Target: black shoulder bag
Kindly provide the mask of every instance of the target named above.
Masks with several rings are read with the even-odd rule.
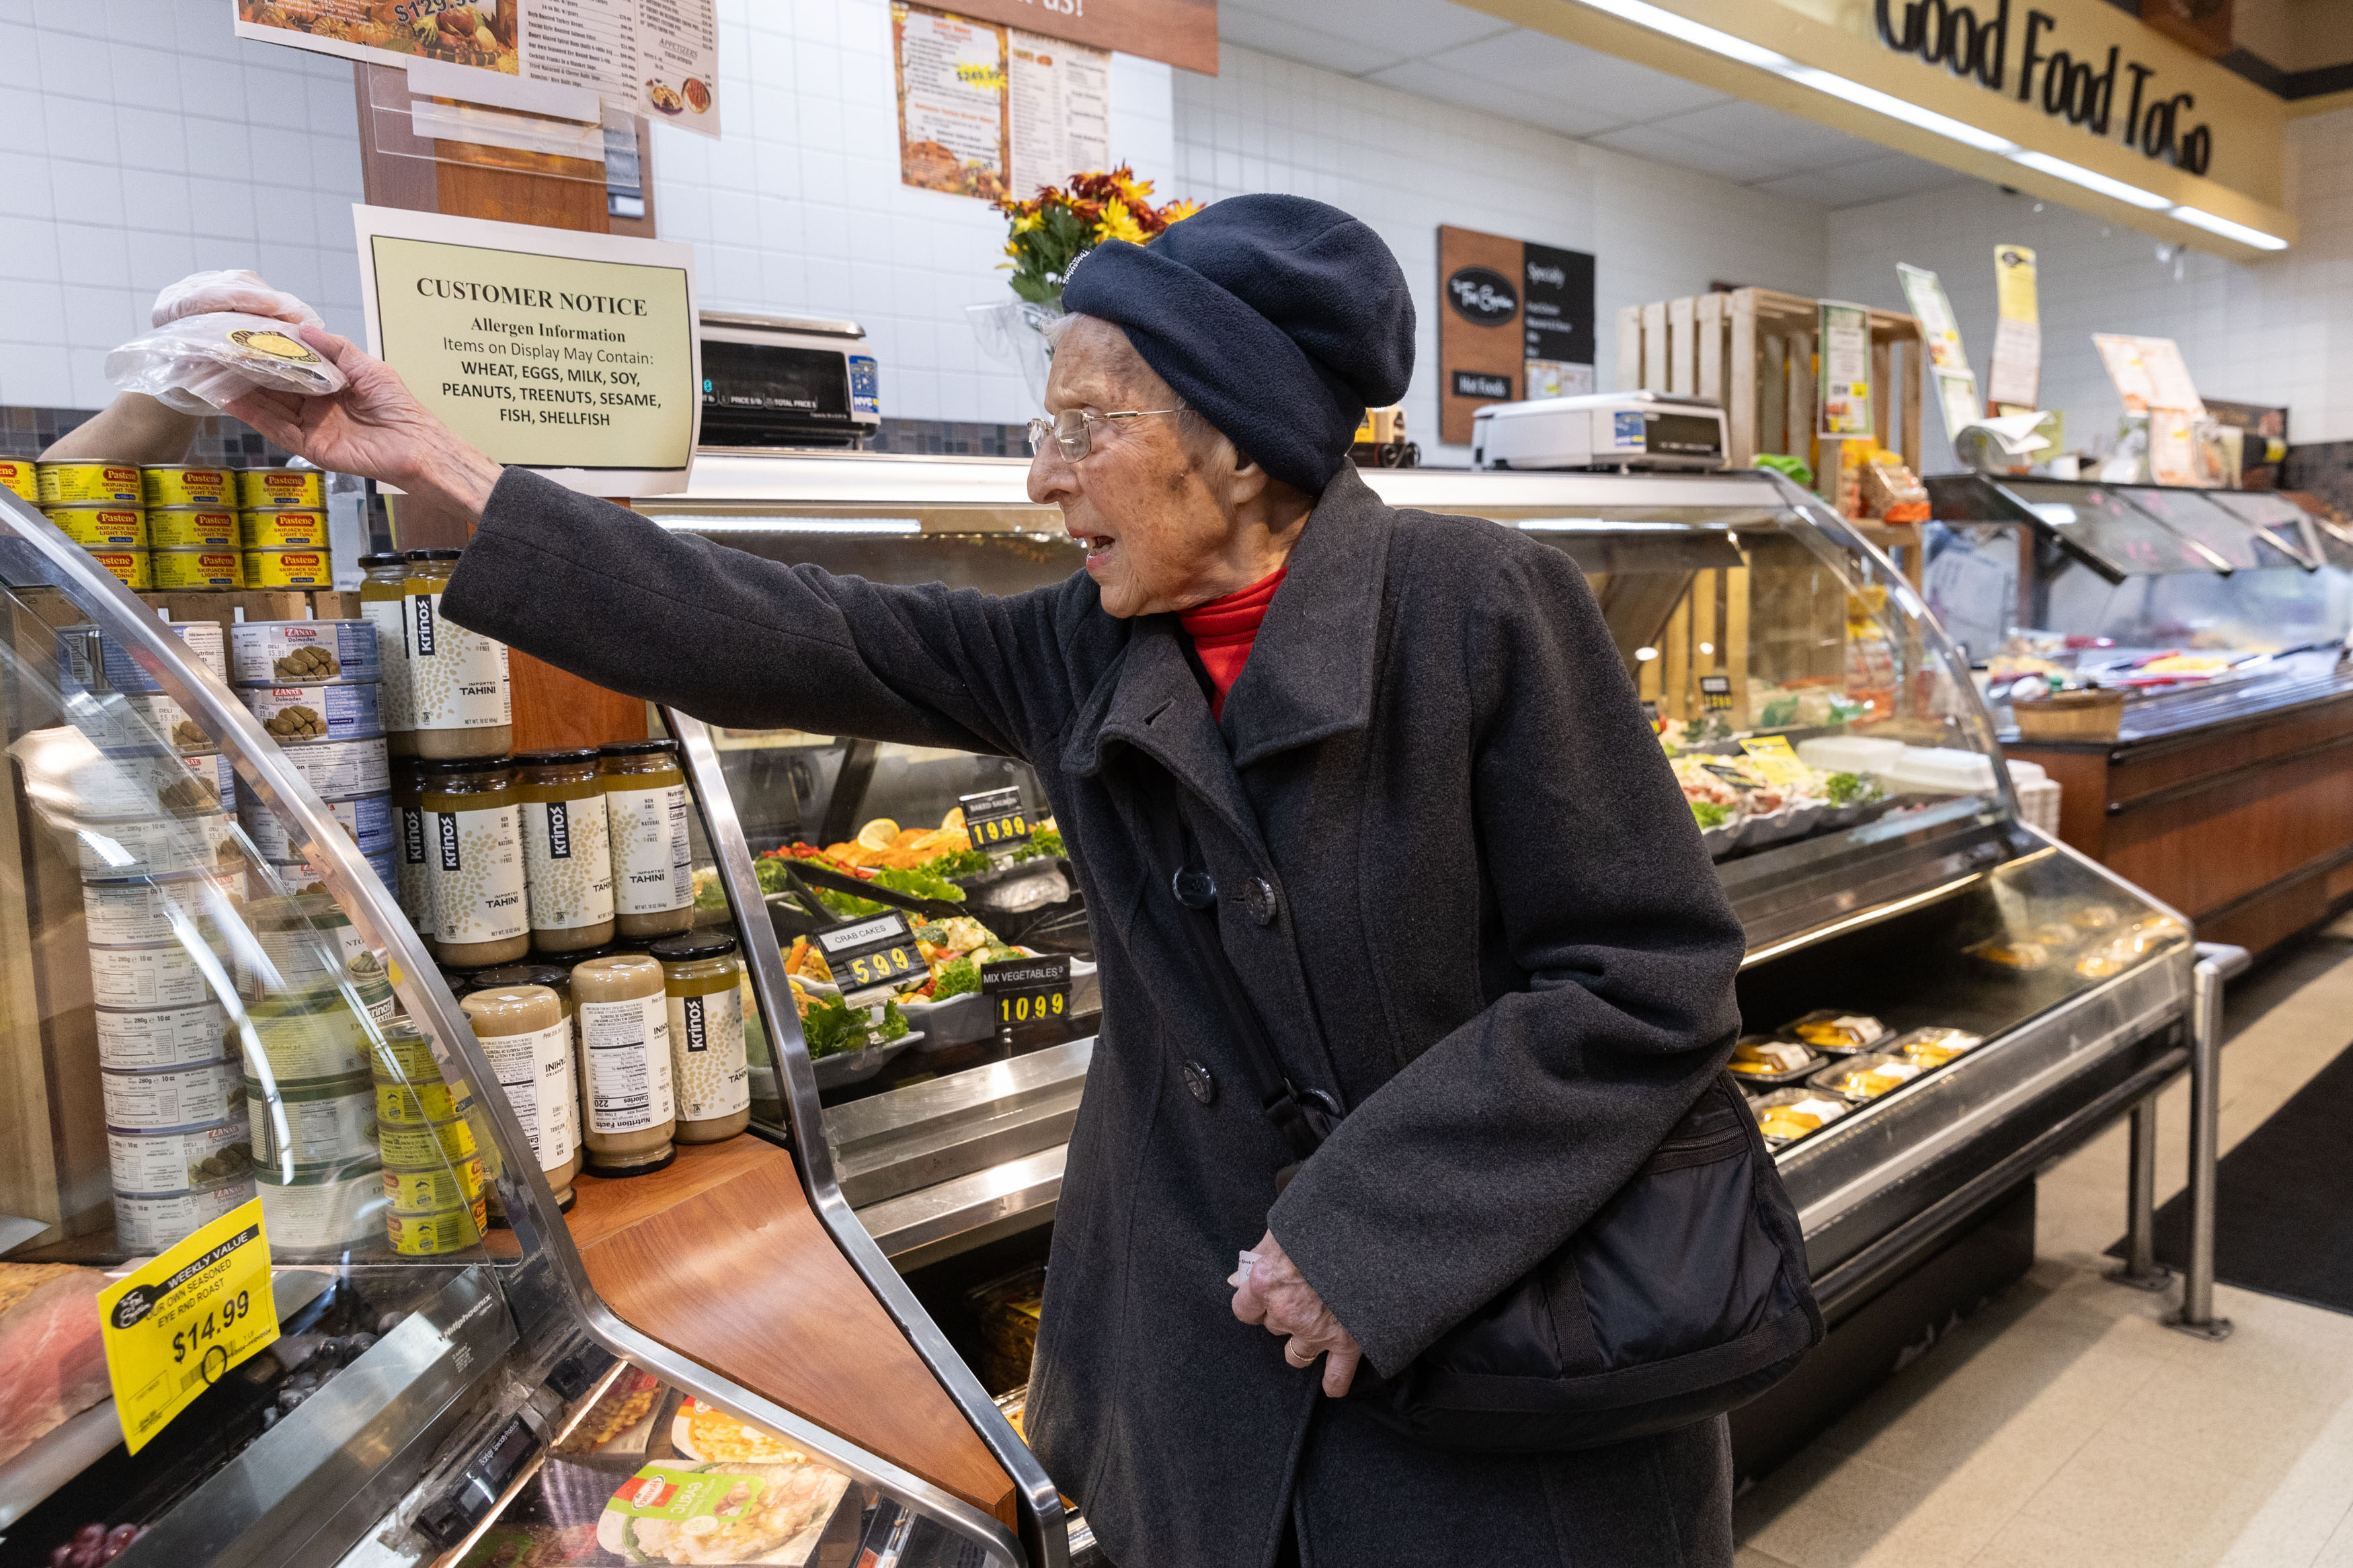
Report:
[[[1472,1452],[1530,1453],[1572,1450],[1634,1438],[1709,1419],[1751,1400],[1789,1372],[1823,1334],[1795,1211],[1736,1082],[1721,1072],[1629,1183],[1537,1268],[1437,1341],[1394,1379],[1361,1366],[1350,1396],[1389,1427],[1433,1447]],[[1172,882],[1203,973],[1240,1041],[1261,1110],[1298,1158],[1276,1175],[1278,1193],[1345,1113],[1335,1099],[1292,1085],[1218,933],[1215,882],[1181,855]]]

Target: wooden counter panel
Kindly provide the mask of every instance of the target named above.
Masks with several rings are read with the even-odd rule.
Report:
[[[2237,729],[2202,742],[2182,745],[2178,749],[2151,747],[2155,754],[2143,755],[2129,746],[2109,769],[2109,801],[2121,803],[2210,776],[2221,775],[2336,738],[2353,735],[2353,694],[2303,713],[2287,716],[2275,724]]]
[[[623,1321],[678,1352],[989,1512],[1012,1528],[1016,1523],[1013,1483],[811,1211],[787,1152],[747,1134],[716,1145],[681,1147],[675,1164],[651,1175],[622,1179],[579,1178],[569,1224],[596,1291]]]
[[[2106,846],[2109,763],[2105,752],[2042,751],[2024,745],[2004,747],[2007,757],[2041,765],[2061,790],[2058,837],[2069,846],[2095,859],[2103,859]]]
[[[2353,843],[2353,750],[2339,750],[2271,766],[2177,799],[2121,814],[2108,820],[2105,859],[2113,869],[2196,919]]]

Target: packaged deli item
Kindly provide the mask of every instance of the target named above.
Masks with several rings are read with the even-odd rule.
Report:
[[[143,490],[140,469],[135,465],[71,460],[36,463],[37,500],[42,506],[111,504],[137,507],[143,503]]]
[[[2006,938],[1990,939],[1968,946],[1963,952],[1997,973],[2014,974],[2032,973],[2049,967],[2052,958],[2051,952],[2040,943]]]
[[[1877,1098],[1918,1077],[1924,1069],[1918,1064],[1899,1057],[1875,1052],[1851,1057],[1814,1074],[1808,1081],[1812,1086],[1859,1102]]]
[[[237,590],[246,586],[242,556],[234,549],[201,548],[152,551],[151,568],[155,587],[160,592]]]
[[[1736,1044],[1726,1068],[1746,1079],[1774,1083],[1788,1082],[1820,1065],[1821,1054],[1794,1042],[1754,1035],[1742,1037]]]
[[[240,686],[299,686],[375,683],[381,676],[376,627],[365,619],[314,619],[274,622],[248,621],[230,627],[229,652],[232,679]]]
[[[241,534],[237,513],[232,510],[206,507],[149,508],[147,514],[147,531],[151,550],[205,550],[241,553]],[[241,580],[243,565],[240,559],[238,572]]]
[[[1940,1067],[1980,1045],[1982,1036],[1954,1028],[1933,1026],[1908,1031],[1885,1043],[1883,1048],[1887,1054],[1901,1056],[1925,1068]]]
[[[1766,1140],[1777,1147],[1806,1136],[1846,1114],[1849,1105],[1841,1098],[1810,1089],[1786,1089],[1770,1091],[1753,1100],[1750,1108]]]
[[[155,1132],[109,1131],[107,1137],[111,1183],[117,1192],[145,1193],[174,1192],[244,1176],[251,1171],[250,1129],[243,1119],[229,1119],[206,1126]]]
[[[261,721],[264,730],[277,740],[289,741],[382,739],[382,728],[374,683],[352,685],[289,684],[241,688],[240,692],[248,709]]]
[[[427,760],[505,756],[512,748],[512,709],[508,651],[504,645],[448,621],[440,614],[441,600],[460,553],[451,549],[408,551],[408,638],[411,713],[417,753]]]
[[[1831,1054],[1850,1053],[1872,1048],[1890,1033],[1882,1020],[1868,1016],[1834,1009],[1818,1009],[1788,1023],[1780,1033]]]
[[[155,465],[142,467],[142,500],[150,508],[206,508],[235,510],[237,498],[233,470],[180,465]]]
[[[240,510],[287,508],[318,510],[324,508],[323,474],[316,468],[259,468],[237,470],[237,503]]]
[[[207,416],[258,386],[303,396],[320,396],[341,391],[347,383],[342,372],[302,341],[284,320],[233,310],[183,315],[115,348],[105,358],[103,373],[115,390],[147,395],[183,414]]]
[[[92,504],[74,506],[52,506],[42,509],[48,521],[76,543],[90,551],[139,551],[150,549],[147,519],[144,510],[135,506]]]
[[[646,941],[687,931],[694,921],[688,791],[673,740],[650,740],[604,745],[600,768],[607,811],[617,935],[625,941]]]

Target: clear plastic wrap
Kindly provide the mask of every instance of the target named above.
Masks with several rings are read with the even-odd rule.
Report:
[[[103,368],[110,384],[119,391],[145,394],[183,413],[206,415],[259,386],[307,396],[328,395],[341,391],[347,384],[343,373],[303,342],[286,321],[237,310],[181,317],[111,352]]]
[[[326,323],[314,310],[298,297],[274,288],[254,271],[240,269],[198,271],[165,287],[159,292],[151,312],[151,325],[160,328],[183,318],[213,313],[239,312],[270,317],[300,326],[322,327]]]

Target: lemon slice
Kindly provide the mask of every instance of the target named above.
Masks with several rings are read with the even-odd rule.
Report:
[[[901,826],[893,820],[886,817],[878,817],[862,826],[855,841],[862,847],[878,851],[892,847]]]
[[[966,825],[963,809],[960,805],[948,811],[943,818],[941,825],[942,830],[962,830]]]

